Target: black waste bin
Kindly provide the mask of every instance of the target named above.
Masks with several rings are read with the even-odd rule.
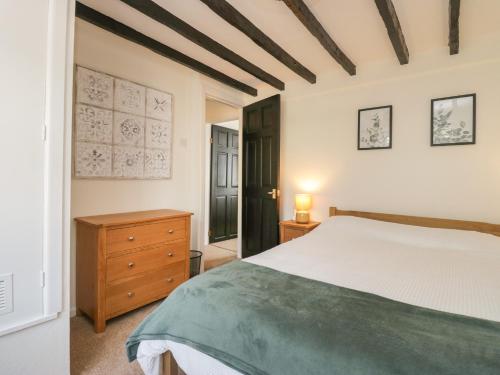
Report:
[[[194,277],[200,273],[200,269],[202,254],[202,252],[195,250],[191,250],[190,253],[190,278]]]

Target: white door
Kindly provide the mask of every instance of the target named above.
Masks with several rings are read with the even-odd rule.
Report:
[[[12,312],[7,308],[0,312],[0,332],[36,319],[43,316],[43,290],[41,280],[41,273],[43,269],[44,219],[44,143],[42,135],[45,118],[45,107],[47,66],[48,0],[0,0],[0,7],[0,166],[0,280],[5,280],[7,275],[12,275],[12,285],[4,284],[7,294],[12,290]],[[4,304],[10,304],[9,296],[4,294]]]

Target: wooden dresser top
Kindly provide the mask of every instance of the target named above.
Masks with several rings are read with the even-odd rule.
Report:
[[[185,217],[193,214],[189,212],[166,209],[161,209],[159,210],[155,210],[131,212],[101,215],[74,218],[77,222],[95,226],[101,226],[103,227],[121,225],[131,224],[139,222],[147,222],[160,220],[164,219]]]

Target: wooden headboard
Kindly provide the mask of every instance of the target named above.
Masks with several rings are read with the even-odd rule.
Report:
[[[329,216],[352,216],[376,220],[410,225],[434,228],[456,229],[463,230],[474,231],[491,234],[496,236],[500,236],[500,224],[493,224],[480,222],[445,219],[391,214],[369,212],[341,210],[335,207],[330,207],[329,212]]]

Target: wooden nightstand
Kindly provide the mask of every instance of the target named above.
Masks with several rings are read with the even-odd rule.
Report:
[[[301,224],[297,223],[293,220],[284,221],[280,222],[280,243],[284,243],[291,240],[302,236],[308,233],[318,226],[321,223],[319,222],[310,221],[308,224]]]

